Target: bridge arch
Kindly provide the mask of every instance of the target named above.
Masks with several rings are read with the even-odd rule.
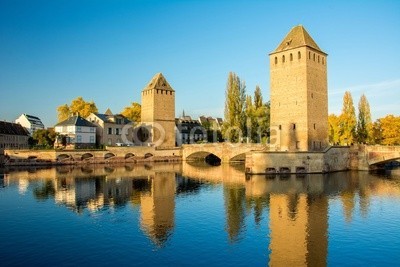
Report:
[[[57,156],[57,161],[61,161],[70,160],[72,159],[71,155],[65,154],[61,154]]]
[[[232,157],[231,157],[229,161],[232,162],[244,162],[246,157],[246,153],[241,153],[236,155]]]
[[[89,160],[94,158],[94,155],[91,153],[86,153],[81,156],[81,160]]]
[[[125,159],[127,159],[131,158],[135,156],[133,153],[128,153],[125,155]]]
[[[212,165],[218,165],[220,164],[222,159],[220,155],[217,155],[211,152],[207,151],[199,151],[195,152],[186,157],[185,161],[204,161],[209,164]]]
[[[116,156],[115,155],[115,154],[108,152],[110,153],[107,153],[104,155],[104,159],[109,159]]]

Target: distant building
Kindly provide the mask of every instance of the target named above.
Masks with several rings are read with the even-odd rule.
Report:
[[[203,126],[208,129],[215,130],[221,130],[222,128],[223,121],[222,118],[216,118],[212,117],[200,116],[198,120],[202,126],[203,124]]]
[[[15,123],[0,121],[0,154],[4,154],[4,150],[7,149],[27,149],[28,147],[29,132],[25,129],[22,125]]]
[[[179,146],[183,144],[186,144],[202,142],[207,141],[207,132],[205,128],[200,124],[199,120],[193,120],[190,116],[186,116],[184,114],[181,118],[176,118],[175,123],[176,121],[176,145]]]
[[[55,125],[55,132],[59,134],[57,138],[55,143],[55,147],[63,147],[68,149],[85,148],[95,148],[96,144],[96,125],[79,116],[73,116]]]
[[[115,146],[121,144],[130,143],[130,144],[134,143],[133,136],[133,127],[128,127],[133,126],[133,122],[128,119],[120,114],[113,114],[109,109],[103,114],[95,113],[91,113],[86,119],[92,123],[96,126],[96,141],[97,145],[102,145]],[[122,136],[124,127],[129,126],[126,128],[126,132],[124,131],[125,136]]]
[[[36,130],[45,128],[43,123],[42,122],[38,117],[30,115],[23,113],[25,114],[21,114],[15,121],[15,123],[18,123],[24,127],[29,131],[30,135],[32,135]]]

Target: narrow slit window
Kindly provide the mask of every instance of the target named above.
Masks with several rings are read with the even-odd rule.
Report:
[[[298,55],[298,59],[301,59],[301,52],[299,50]]]
[[[291,52],[290,55],[290,61],[293,61],[293,56]]]

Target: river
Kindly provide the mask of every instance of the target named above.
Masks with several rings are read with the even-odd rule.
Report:
[[[151,266],[359,266],[367,264],[371,266],[394,266],[400,263],[400,177],[398,172],[379,174],[364,172],[342,172],[327,174],[272,176],[245,176],[243,165],[206,166],[202,164],[173,164],[129,165],[120,167],[108,166],[66,166],[49,168],[1,169],[0,174],[0,260],[2,266],[107,266],[112,265]]]

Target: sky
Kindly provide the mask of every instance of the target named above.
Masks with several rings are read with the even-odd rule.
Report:
[[[302,24],[322,50],[327,53],[329,113],[340,114],[344,92],[351,91],[356,110],[361,94],[365,94],[370,104],[373,120],[392,114],[400,116],[400,1],[281,1],[189,0],[185,1],[139,0],[126,1],[122,0],[0,0],[0,120],[13,121],[22,113],[38,116],[46,126],[50,127],[57,123],[57,107],[70,102],[80,95],[86,100],[95,102],[101,114],[109,108],[115,113],[119,113],[132,102],[140,102],[140,92],[157,72],[162,72],[176,92],[176,116],[180,116],[183,110],[194,118],[202,115],[223,117],[226,83],[229,71],[235,72],[246,84],[247,93],[252,95],[257,84],[261,87],[264,100],[269,100],[269,54],[277,47],[292,27]]]

